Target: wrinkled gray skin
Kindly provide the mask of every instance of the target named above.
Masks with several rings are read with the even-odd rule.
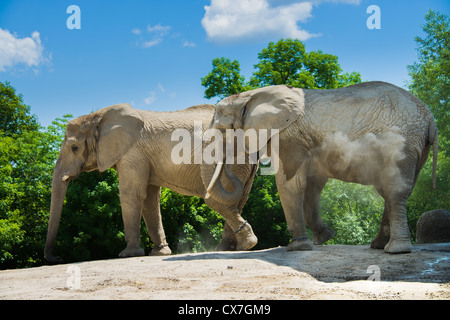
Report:
[[[437,127],[429,108],[421,101],[408,92],[391,84],[380,82],[369,82],[334,90],[310,90],[293,88],[282,85],[262,88],[227,97],[217,104],[212,127],[219,129],[279,129],[279,170],[276,176],[278,191],[293,240],[288,246],[288,250],[312,250],[312,244],[306,234],[305,223],[313,230],[315,244],[323,243],[334,235],[334,231],[324,225],[319,216],[319,204],[320,194],[329,177],[373,186],[386,201],[379,234],[371,243],[371,248],[381,248],[390,253],[403,253],[412,251],[406,216],[406,201],[412,191],[421,168],[426,161],[431,145],[433,146],[433,188],[435,183],[438,143]]]
[[[55,257],[52,252],[56,238],[65,195],[69,182],[81,173],[96,170],[103,171],[111,167],[116,168],[119,179],[119,191],[127,246],[118,256],[123,257],[144,255],[144,250],[140,246],[140,219],[144,218],[151,239],[154,245],[151,255],[166,255],[172,253],[167,245],[160,212],[160,198],[161,186],[169,188],[182,194],[205,198],[206,204],[224,216],[226,220],[222,241],[217,250],[247,250],[254,246],[257,240],[249,224],[242,226],[245,222],[240,213],[248,197],[252,182],[258,165],[224,165],[219,177],[211,186],[208,194],[207,190],[215,170],[215,164],[174,164],[171,159],[172,148],[180,141],[171,141],[172,132],[176,129],[185,128],[192,134],[194,130],[194,121],[202,121],[203,131],[209,128],[214,112],[214,105],[201,105],[174,112],[155,112],[135,110],[127,104],[121,104],[108,107],[70,121],[67,126],[64,140],[53,173],[50,215],[46,245],[44,256],[50,262],[60,262],[60,257]]]

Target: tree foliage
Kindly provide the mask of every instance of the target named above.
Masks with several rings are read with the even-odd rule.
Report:
[[[304,44],[298,40],[288,39],[284,40],[282,39],[276,43],[272,42],[258,54],[259,63],[254,66],[257,70],[253,74],[253,76],[250,81],[251,87],[256,88],[271,85],[285,84],[295,86],[298,81],[297,79],[302,72],[306,56]]]
[[[439,144],[446,150],[447,157],[450,156],[449,151],[450,133],[448,125],[450,121],[450,18],[446,15],[430,10],[425,17],[426,22],[423,26],[423,30],[426,35],[424,38],[416,37],[418,56],[418,61],[408,67],[410,78],[409,89],[418,97],[430,107],[435,117],[438,127],[441,140]]]
[[[30,265],[41,261],[43,242],[45,238],[51,187],[52,171],[58,152],[60,140],[57,127],[62,125],[58,120],[46,129],[40,126],[36,117],[31,115],[29,106],[25,105],[21,95],[17,95],[14,88],[8,83],[0,83],[0,108],[2,115],[0,122],[1,131],[0,140],[0,266],[13,267]]]
[[[282,39],[277,42],[271,42],[257,55],[259,62],[254,65],[255,70],[249,82],[245,82],[245,78],[240,73],[240,63],[236,60],[232,61],[225,57],[213,59],[213,67],[209,74],[202,79],[202,84],[205,88],[205,97],[209,99],[215,97],[222,98],[229,95],[265,86],[284,84],[302,88],[331,89],[342,87],[361,82],[361,76],[358,72],[343,73],[337,56],[325,53],[320,50],[307,52],[302,41],[294,39]]]
[[[205,91],[205,98],[209,99],[216,96],[222,98],[226,96],[241,92],[245,90],[245,79],[240,73],[240,63],[236,60],[231,61],[230,59],[222,57],[213,59],[212,63],[213,69],[208,75],[201,79],[203,86],[207,88]]]
[[[410,77],[409,88],[413,93],[430,107],[434,115],[439,131],[439,149],[437,173],[437,190],[431,190],[432,172],[431,159],[424,165],[414,190],[407,202],[408,220],[413,236],[415,236],[415,229],[417,221],[422,213],[441,208],[450,210],[450,147],[450,134],[449,130],[450,116],[450,18],[446,15],[430,10],[425,17],[425,23],[422,27],[425,34],[424,38],[416,37],[418,61],[408,67]]]
[[[30,115],[30,107],[23,102],[23,98],[21,94],[16,94],[15,90],[8,81],[4,83],[0,83],[0,131],[2,136],[15,136],[27,131],[34,131],[39,129],[38,119],[34,115]]]
[[[259,63],[255,65],[256,70],[253,75],[250,81],[250,87],[255,88],[271,85],[275,85],[284,84],[307,89],[332,89],[341,87],[352,84],[362,82],[359,73],[343,74],[337,56],[324,53],[320,50],[316,51],[306,52],[304,45],[300,40],[288,39],[282,39],[275,43],[272,42],[258,54]]]

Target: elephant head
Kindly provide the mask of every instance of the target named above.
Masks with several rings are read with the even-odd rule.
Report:
[[[248,160],[243,164],[236,164],[226,163],[225,158],[218,159],[217,163],[210,164],[204,163],[201,166],[201,174],[204,185],[207,191],[205,198],[207,199],[210,197],[221,203],[228,205],[239,203],[249,191],[248,185],[252,183],[255,173],[256,175],[257,164],[248,164]],[[224,155],[226,154],[226,140],[223,136],[223,132],[220,131],[216,131],[215,141],[210,142],[208,137],[204,143],[204,148],[212,149]],[[222,139],[217,139],[219,134]],[[209,128],[212,129],[212,121]]]
[[[245,132],[251,129],[260,132],[260,130],[267,130],[266,140],[260,140],[260,136],[258,133],[258,159],[264,153],[269,156],[272,149],[267,148],[266,144],[270,144],[274,135],[285,129],[305,114],[305,100],[303,91],[284,85],[277,85],[253,90],[230,96],[218,102],[211,127],[223,131],[227,129],[241,129]],[[278,139],[276,144],[278,148]]]
[[[297,120],[300,115],[304,114],[304,96],[302,91],[283,85],[278,85],[253,90],[230,96],[218,102],[213,120],[212,127],[220,130],[227,129],[243,129],[244,131],[250,129],[277,129],[281,131]]]
[[[52,252],[55,242],[65,196],[69,181],[78,177],[80,173],[96,170],[103,171],[113,166],[125,154],[130,150],[140,135],[143,124],[141,116],[127,104],[120,104],[111,106],[85,116],[74,119],[67,124],[65,135],[53,173],[51,203],[48,230],[44,256],[50,262],[59,262],[59,258],[53,256]]]

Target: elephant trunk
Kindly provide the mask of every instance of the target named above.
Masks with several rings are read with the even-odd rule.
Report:
[[[204,181],[204,185],[207,186],[207,191],[206,198],[211,197],[217,201],[224,204],[229,204],[238,203],[241,199],[243,195],[244,191],[242,183],[232,171],[229,164],[218,163],[215,170],[212,165],[208,165],[202,166],[202,176]],[[220,179],[223,170],[227,179],[231,182],[232,186],[232,191],[230,192],[226,190],[222,183]]]
[[[54,257],[52,252],[55,243],[59,225],[62,210],[65,196],[69,182],[66,176],[63,176],[63,174],[59,164],[57,163],[53,174],[52,183],[51,205],[50,209],[50,213],[46,243],[44,252],[44,256],[46,260],[52,263],[55,263],[63,261],[58,257]]]

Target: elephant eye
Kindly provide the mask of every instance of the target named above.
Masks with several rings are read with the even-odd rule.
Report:
[[[78,146],[72,146],[72,148],[71,148],[74,153],[76,153],[78,149]]]

